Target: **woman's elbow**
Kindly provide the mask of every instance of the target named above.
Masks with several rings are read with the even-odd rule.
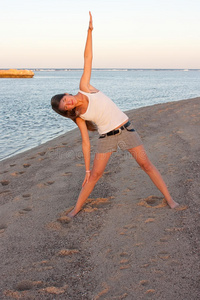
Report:
[[[90,61],[88,60],[93,60],[93,55],[91,54],[84,54],[84,58],[85,62],[86,60]]]

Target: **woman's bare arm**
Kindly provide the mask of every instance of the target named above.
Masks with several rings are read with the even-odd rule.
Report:
[[[86,172],[84,180],[82,186],[84,186],[84,184],[88,182],[90,176],[90,172],[87,171],[90,171],[90,143],[89,136],[86,124],[84,120],[78,117],[76,120],[76,123],[79,128],[80,132],[81,132],[82,140],[82,148],[85,164],[85,168],[87,172]]]
[[[90,81],[92,68],[93,52],[92,45],[92,38],[93,24],[91,12],[89,12],[90,18],[89,22],[89,26],[87,36],[84,54],[84,67],[83,74],[80,81],[80,85],[79,86],[80,90],[87,92],[95,91],[96,89],[90,85]]]

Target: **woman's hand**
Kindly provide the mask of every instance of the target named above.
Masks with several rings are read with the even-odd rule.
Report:
[[[90,176],[90,172],[86,172],[86,174],[84,180],[82,184],[82,188],[86,183],[88,183]]]
[[[90,11],[89,10],[90,19],[89,24],[89,28],[92,32],[93,28],[93,24],[92,15]]]

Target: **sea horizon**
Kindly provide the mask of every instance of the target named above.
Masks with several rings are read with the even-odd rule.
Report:
[[[98,68],[93,68],[92,71],[200,71],[200,69],[196,68],[133,68],[119,67],[121,68],[115,67],[110,67],[100,68],[96,67]],[[19,70],[23,69],[24,70],[29,70],[41,72],[42,71],[48,72],[57,71],[79,71],[83,70],[83,67],[78,68],[74,68],[66,67],[61,68],[45,67],[47,68],[39,67],[29,67],[31,68],[25,67],[8,67],[4,68],[0,68],[0,70],[5,70],[14,69]]]

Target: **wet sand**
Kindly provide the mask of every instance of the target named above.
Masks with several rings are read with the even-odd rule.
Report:
[[[66,217],[66,213],[76,202],[85,173],[84,164],[81,148],[81,138],[78,128],[40,146],[0,162],[0,255],[1,259],[0,278],[0,299],[71,299],[75,300],[86,299],[97,300],[132,299],[181,300],[186,299],[197,300],[200,294],[199,286],[199,215],[200,211],[199,196],[200,144],[198,136],[200,125],[200,98],[196,98],[151,106],[129,111],[128,114],[143,141],[149,157],[159,170],[164,178],[175,201],[181,204],[176,210],[170,209],[147,175],[139,167],[129,154],[120,150],[112,155],[104,173],[81,212],[72,220]],[[94,157],[97,133],[91,133],[92,157]]]

